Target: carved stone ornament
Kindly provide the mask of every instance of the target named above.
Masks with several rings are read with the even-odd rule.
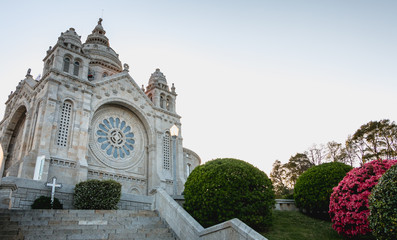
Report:
[[[93,118],[91,126],[93,130],[90,135],[90,148],[95,158],[107,166],[116,169],[126,169],[134,166],[144,159],[145,130],[143,125],[134,113],[122,107],[114,106],[105,106],[96,112]]]

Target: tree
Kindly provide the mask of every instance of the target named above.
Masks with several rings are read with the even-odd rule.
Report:
[[[278,160],[276,160],[273,164],[273,168],[271,174],[270,172],[270,177],[272,181],[274,188],[276,196],[279,197],[290,194],[292,190],[288,187],[286,180],[286,172],[287,170],[284,164],[283,164]]]
[[[338,143],[334,141],[330,141],[332,142],[328,142],[326,146],[327,150],[327,155],[326,157],[328,161],[333,162],[338,162],[345,163],[349,161],[347,158],[348,158],[346,151],[346,150],[341,143]]]
[[[314,165],[320,165],[324,159],[326,155],[325,149],[324,145],[320,144],[320,145],[313,144],[308,150],[303,153],[308,157],[308,158],[310,162]]]
[[[394,122],[390,122],[390,120],[385,119],[378,121],[370,121],[369,123],[362,125],[351,137],[350,135],[346,142],[346,147],[354,151],[357,157],[360,161],[361,165],[370,160],[385,158],[383,159],[389,159],[397,156],[397,126]]]
[[[284,164],[287,170],[286,175],[288,184],[293,187],[295,185],[296,181],[301,174],[308,169],[313,166],[314,166],[314,164],[310,162],[310,161],[306,154],[302,153],[297,153],[295,156],[291,156],[288,163]]]
[[[346,164],[349,164],[352,168],[353,166],[356,161],[357,157],[355,152],[354,149],[347,145],[346,146],[343,150],[345,156],[345,160]]]

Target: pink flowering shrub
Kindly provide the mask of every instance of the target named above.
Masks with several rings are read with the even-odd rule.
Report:
[[[349,237],[353,237],[359,235],[364,235],[369,233],[372,231],[369,227],[368,217],[370,213],[368,202],[368,197],[371,193],[372,188],[377,184],[378,180],[392,165],[397,164],[397,160],[375,160],[365,164],[361,167],[352,169],[335,188],[334,187],[330,199],[329,213],[333,224],[333,228],[340,234]]]

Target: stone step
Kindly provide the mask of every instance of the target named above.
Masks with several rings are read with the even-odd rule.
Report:
[[[54,240],[59,239],[125,239],[166,240],[177,239],[172,232],[155,212],[151,211],[105,210],[10,210],[0,210],[0,239],[37,239],[41,240],[50,239]]]

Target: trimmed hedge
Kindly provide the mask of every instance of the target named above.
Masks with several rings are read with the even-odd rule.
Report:
[[[43,196],[38,197],[31,206],[32,209],[63,209],[63,204],[60,203],[59,199],[55,198],[54,199],[53,206],[51,206],[51,197]]]
[[[206,163],[195,168],[189,176],[186,183],[184,192],[185,200],[184,208],[204,227],[208,227],[234,218],[238,218],[257,231],[262,231],[272,224],[272,212],[275,202],[275,197],[272,184],[266,174],[250,164],[241,160],[224,158],[213,160]]]
[[[306,210],[310,214],[314,214],[327,215],[329,210],[330,197],[333,190],[352,168],[351,166],[338,162],[331,162],[312,167],[303,173],[297,180],[294,191],[294,197],[296,206],[302,210]]]
[[[355,168],[349,172],[339,184],[335,187],[330,199],[330,216],[333,223],[333,228],[340,234],[348,237],[352,237],[369,234],[371,230],[369,227],[368,217],[370,213],[368,206],[368,198],[371,193],[372,188],[378,183],[378,179],[392,166],[396,164],[397,160],[374,160],[365,164],[359,168]]]
[[[74,194],[74,206],[78,209],[102,209],[106,210],[117,209],[117,205],[120,200],[121,194],[121,184],[113,180],[90,180],[78,183],[75,187]]]
[[[397,165],[394,165],[380,178],[378,183],[372,190],[369,200],[370,215],[369,217],[370,227],[373,231],[373,234],[377,239],[382,240],[397,239]]]

